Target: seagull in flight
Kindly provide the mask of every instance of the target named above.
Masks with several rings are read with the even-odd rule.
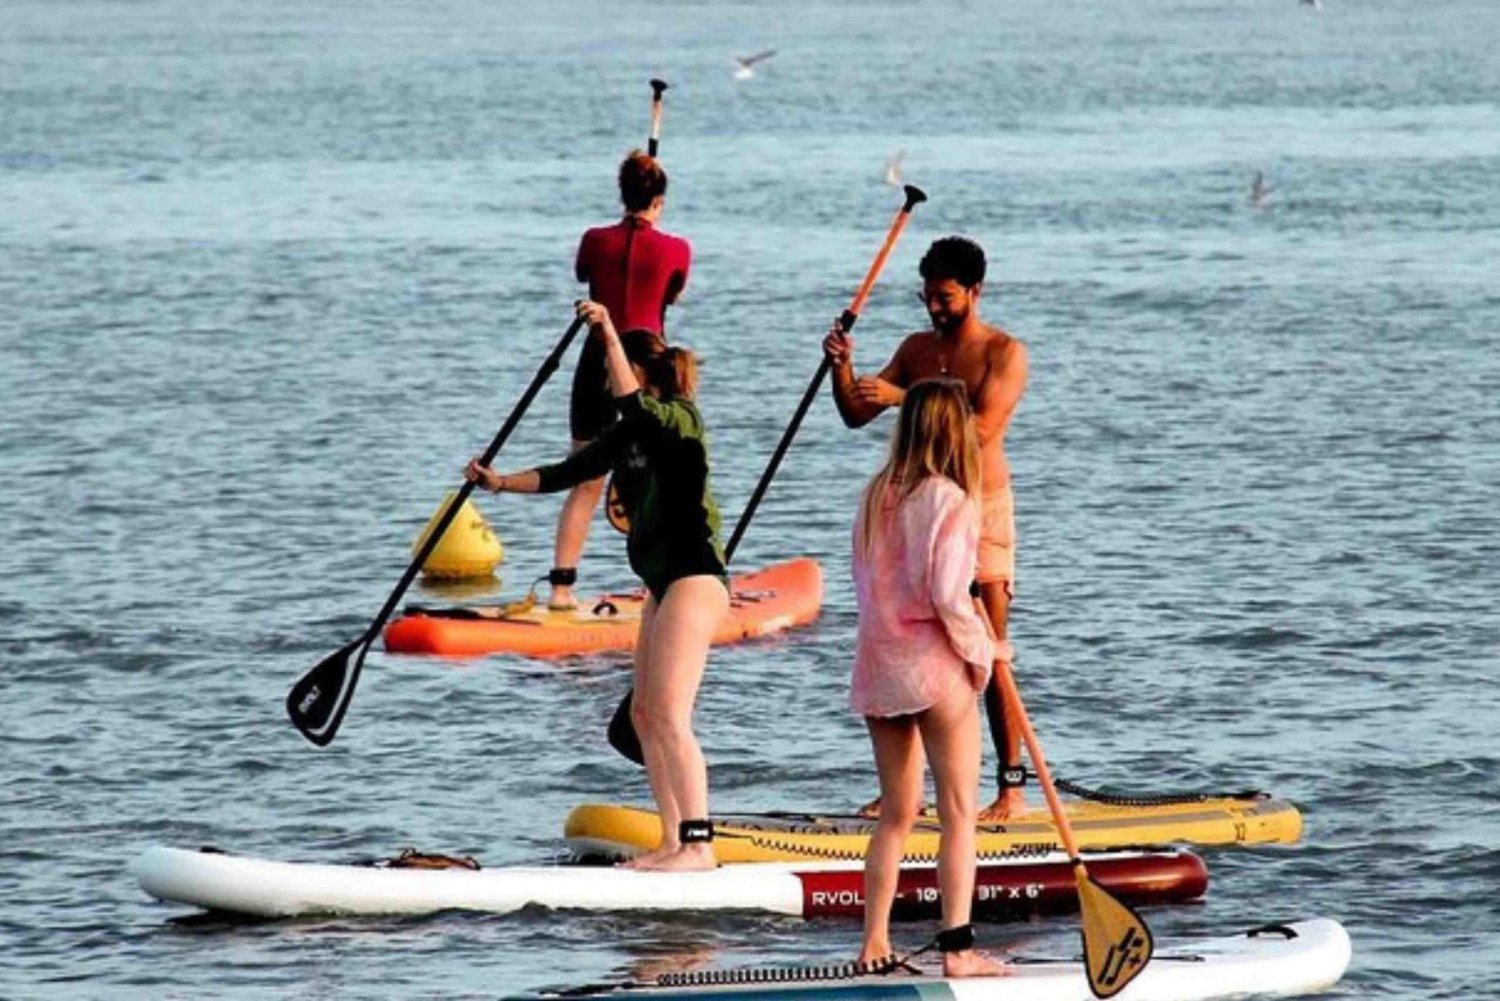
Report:
[[[1249,196],[1249,202],[1252,207],[1258,208],[1263,207],[1273,189],[1265,183],[1264,171],[1257,171],[1251,185]]]
[[[774,56],[777,50],[773,49],[767,49],[748,56],[738,56],[734,57],[737,65],[734,74],[734,78],[741,80],[749,79],[754,76],[753,65]]]
[[[900,149],[885,165],[884,180],[886,184],[896,187],[901,187],[903,183],[901,173],[901,163],[904,156],[904,149]]]

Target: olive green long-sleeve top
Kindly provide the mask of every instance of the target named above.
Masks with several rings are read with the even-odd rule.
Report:
[[[660,599],[671,581],[694,574],[725,575],[725,561],[720,538],[720,515],[710,487],[706,433],[700,413],[692,401],[683,399],[659,400],[638,392],[615,399],[622,418],[600,437],[561,462],[538,468],[539,492],[558,492],[614,472],[614,482],[631,523],[626,546],[631,568]]]

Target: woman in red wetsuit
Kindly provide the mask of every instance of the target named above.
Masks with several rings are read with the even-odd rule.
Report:
[[[576,277],[589,285],[589,299],[603,305],[620,330],[644,330],[664,337],[665,308],[677,300],[686,284],[691,261],[689,242],[656,229],[667,189],[667,175],[656,160],[637,150],[628,155],[619,168],[619,187],[625,214],[617,224],[586,230],[577,252]],[[591,520],[604,488],[603,478],[577,485],[569,494],[559,514],[554,551],[554,565],[548,577],[551,588],[549,607],[560,609],[577,607],[572,589]],[[595,330],[584,344],[573,380],[570,408],[570,432],[574,451],[599,438],[617,419],[616,406],[607,384],[604,346]]]

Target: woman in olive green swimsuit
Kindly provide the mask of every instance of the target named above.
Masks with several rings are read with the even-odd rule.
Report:
[[[648,588],[635,651],[632,720],[640,737],[649,781],[662,819],[663,841],[657,849],[626,864],[636,868],[670,870],[706,869],[715,867],[708,810],[707,768],[692,728],[692,711],[714,629],[729,607],[727,576],[719,532],[719,514],[709,486],[705,429],[693,399],[697,367],[693,355],[642,331],[628,331],[622,340],[603,305],[585,300],[577,309],[599,332],[605,347],[608,379],[622,418],[601,436],[560,463],[503,475],[471,459],[465,476],[491,492],[557,492],[612,471],[630,522],[627,547],[630,564]]]

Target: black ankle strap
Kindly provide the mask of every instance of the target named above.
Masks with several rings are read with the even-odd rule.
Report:
[[[1001,789],[1019,788],[1025,786],[1028,773],[1022,763],[1012,766],[1001,767],[998,772],[998,784]]]
[[[549,572],[546,578],[548,583],[553,586],[574,586],[577,581],[577,567],[554,567]]]
[[[935,945],[940,953],[951,953],[972,950],[975,943],[973,924],[964,924],[940,931],[935,938]]]
[[[714,840],[714,827],[711,820],[702,819],[684,820],[680,822],[678,831],[680,844],[687,844],[711,842]]]

